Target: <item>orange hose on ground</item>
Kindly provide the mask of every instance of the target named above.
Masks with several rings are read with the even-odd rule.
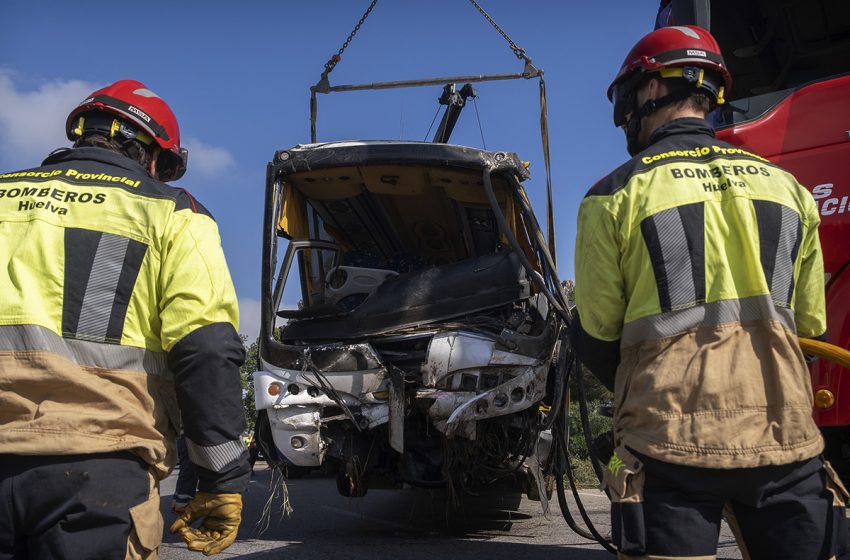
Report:
[[[803,338],[798,338],[799,342],[802,349],[805,354],[813,355],[839,364],[846,368],[850,369],[850,351],[835,345],[813,339]]]

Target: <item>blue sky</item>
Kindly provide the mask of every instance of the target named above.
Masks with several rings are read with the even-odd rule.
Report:
[[[189,172],[177,183],[191,191],[215,215],[240,301],[243,333],[253,338],[257,333],[262,211],[265,167],[275,150],[309,142],[309,90],[368,5],[368,0],[176,1],[151,0],[147,2],[4,0],[0,29],[0,172],[36,166],[51,149],[67,145],[63,126],[69,110],[94,89],[125,77],[142,81],[169,103],[179,119],[184,144],[190,149]],[[634,41],[652,29],[658,0],[615,0],[592,2],[557,0],[478,0],[491,15],[546,73],[559,267],[562,278],[571,278],[576,215],[582,196],[594,182],[627,158],[623,134],[613,127],[605,90]],[[330,77],[333,85],[468,74],[520,72],[522,67],[501,37],[466,0],[380,0]],[[424,138],[436,111],[440,86],[401,90],[329,94],[319,97],[318,140]],[[542,223],[545,216],[545,178],[539,132],[537,80],[477,84],[477,103],[487,149],[514,151],[531,163],[532,178],[525,184]],[[474,109],[470,105],[461,117],[451,142],[482,147]]]

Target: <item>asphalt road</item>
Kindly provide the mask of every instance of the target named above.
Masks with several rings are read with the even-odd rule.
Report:
[[[559,558],[581,560],[607,560],[614,558],[601,547],[572,533],[562,517],[556,499],[550,502],[550,514],[544,515],[539,502],[495,496],[478,497],[455,514],[447,515],[442,492],[410,489],[396,490],[371,490],[364,498],[345,498],[338,495],[334,479],[313,477],[289,481],[290,501],[294,511],[282,520],[279,512],[280,500],[276,501],[268,528],[261,533],[256,526],[269,494],[270,471],[261,463],[257,463],[256,474],[244,499],[243,523],[237,541],[216,558],[316,560],[344,558],[348,560],[416,560],[485,558],[489,560],[514,560],[526,558]],[[176,478],[174,474],[162,483],[162,511],[167,524],[160,556],[164,560],[190,559],[199,560],[204,556],[186,550],[185,544],[166,530],[174,518],[169,508]],[[610,532],[607,497],[593,490],[586,490],[581,496],[600,533]],[[741,559],[728,527],[723,527],[717,559],[724,560]]]

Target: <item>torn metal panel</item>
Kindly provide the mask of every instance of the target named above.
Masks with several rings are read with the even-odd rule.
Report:
[[[476,393],[472,392],[446,391],[422,391],[416,393],[416,397],[434,401],[428,410],[429,416],[435,420],[447,420],[456,409],[476,397]]]
[[[325,406],[329,406],[335,403],[316,382],[315,374],[298,370],[289,370],[265,366],[272,371],[258,371],[253,374],[256,404],[259,409],[309,404]],[[365,395],[375,392],[382,388],[386,371],[382,369],[356,372],[330,374],[323,376],[347,406],[359,406]]]
[[[475,396],[459,406],[453,411],[447,422],[450,426],[456,423],[510,414],[527,408],[536,403],[544,396],[546,389],[546,376],[549,367],[548,363],[533,367],[524,367],[519,375],[507,382],[495,388]]]
[[[533,453],[527,458],[526,463],[532,481],[536,488],[536,495],[539,497],[544,514],[548,514],[550,509],[548,500],[551,490],[547,487],[548,483],[546,476],[543,472],[544,465],[548,464],[548,460],[552,449],[553,438],[551,429],[540,432],[535,444]],[[535,493],[531,491],[530,495],[534,495]]]
[[[396,370],[390,371],[389,396],[389,441],[391,448],[400,453],[404,453],[404,415],[405,411],[404,407],[405,401],[403,372]]]
[[[504,329],[500,334],[498,338],[498,348],[512,356],[517,354],[525,356],[532,356],[540,359],[544,359],[548,356],[552,355],[553,349],[556,342],[557,331],[552,321],[546,323],[545,329],[541,334],[534,336],[532,335],[522,334],[510,329]],[[515,358],[509,357],[508,360],[512,360]]]
[[[471,333],[446,332],[435,335],[431,340],[423,372],[426,386],[437,386],[444,381],[450,372],[489,364],[494,350],[494,343],[491,338]],[[459,389],[459,386],[453,386],[452,389]]]
[[[329,404],[323,386],[325,382],[335,391],[344,395],[358,396],[380,390],[386,376],[386,371],[374,350],[368,344],[336,345],[305,346],[289,360],[289,367],[276,366],[261,359],[261,364],[266,371],[255,372],[255,393],[258,406],[262,408],[293,404]]]
[[[436,386],[447,389],[460,390],[488,389],[488,376],[510,375],[510,370],[499,369],[485,370],[486,366],[530,366],[539,364],[540,360],[531,357],[496,349],[496,339],[492,336],[481,335],[471,332],[462,331],[439,333],[432,338],[423,370],[423,376],[426,386]]]
[[[274,443],[278,450],[283,453],[287,460],[295,465],[308,467],[318,466],[322,463],[327,446],[320,436],[320,407],[316,405],[292,405],[284,408],[272,409],[268,411],[268,416],[271,426]]]
[[[388,403],[378,403],[380,404],[362,405],[359,412],[361,419],[365,419],[365,424],[361,426],[369,429],[388,423],[390,419],[390,409]]]

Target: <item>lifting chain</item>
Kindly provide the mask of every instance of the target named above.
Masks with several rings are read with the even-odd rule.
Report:
[[[509,44],[510,47],[518,59],[523,60],[530,64],[531,60],[522,48],[517,45],[513,41],[500,27],[484,9],[474,0],[469,0],[473,5],[481,14],[502,36]]]
[[[359,30],[362,25],[368,17],[376,4],[378,0],[372,0],[372,1],[341,47],[336,54],[331,57],[324,65],[325,70],[321,75],[321,80],[326,80],[328,75],[335,67],[341,59],[342,54],[347,48]]]

